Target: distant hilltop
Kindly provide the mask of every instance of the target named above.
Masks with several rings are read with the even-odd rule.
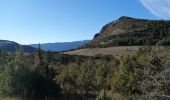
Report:
[[[21,45],[13,41],[5,40],[0,40],[0,49],[7,52],[15,52],[17,49],[22,48],[23,51],[29,53],[31,53],[35,51],[35,48],[32,47],[27,45]]]

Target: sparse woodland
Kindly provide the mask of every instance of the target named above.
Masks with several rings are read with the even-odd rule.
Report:
[[[72,56],[61,54],[46,52],[42,52],[41,50],[37,50],[34,54],[26,54],[20,50],[14,53],[8,53],[0,51],[0,93],[1,98],[12,98],[19,98],[15,100],[21,99],[34,100],[34,99],[39,100],[90,100],[125,100],[148,99],[167,99],[170,95],[170,60],[168,56],[160,55],[157,50],[153,50],[149,47],[143,47],[138,50],[137,54],[122,57],[119,59],[115,58],[112,56],[101,56],[101,55],[93,57],[79,56]]]

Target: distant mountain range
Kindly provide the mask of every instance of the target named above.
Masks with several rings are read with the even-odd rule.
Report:
[[[90,40],[85,40],[81,41],[70,42],[54,43],[49,43],[41,44],[41,49],[45,51],[50,51],[54,52],[65,51],[69,50],[76,49],[90,42]],[[20,48],[25,52],[30,53],[35,52],[35,50],[38,46],[39,44],[24,45],[20,45],[20,44],[13,41],[5,40],[0,40],[0,49],[7,52],[14,52],[18,49]]]
[[[82,40],[84,41],[80,41],[68,42],[61,42],[51,43],[47,43],[41,44],[41,49],[45,51],[50,51],[54,52],[65,51],[69,50],[76,49],[89,43],[91,41],[89,40]],[[34,47],[35,48],[36,48],[40,45],[38,44],[31,44],[30,46]]]
[[[22,48],[23,51],[29,53],[36,51],[35,50],[35,48],[28,45],[21,45],[13,41],[4,40],[0,40],[0,49],[7,52],[15,52],[17,49]]]

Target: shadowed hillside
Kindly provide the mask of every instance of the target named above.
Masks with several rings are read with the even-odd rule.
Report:
[[[35,51],[35,48],[32,47],[27,45],[21,45],[15,42],[6,40],[0,40],[0,49],[1,49],[7,52],[15,52],[17,49],[21,49],[25,52],[30,53]]]

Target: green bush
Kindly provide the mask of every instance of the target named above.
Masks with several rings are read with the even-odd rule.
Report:
[[[9,59],[11,60],[7,62],[3,68],[0,74],[0,95],[6,97],[15,97],[34,98],[40,98],[56,96],[60,93],[60,88],[53,79],[53,77],[49,72],[47,76],[47,74],[48,70],[44,69],[42,64],[40,64],[41,66],[44,70],[37,70],[37,64],[36,66],[32,63],[30,61],[27,56],[22,53],[19,53],[17,52],[14,57],[15,58]]]

